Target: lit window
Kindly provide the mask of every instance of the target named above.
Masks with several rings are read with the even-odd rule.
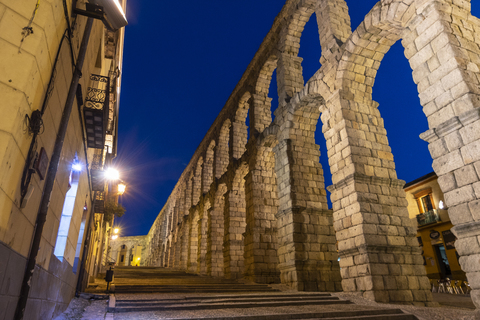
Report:
[[[68,235],[74,209],[78,186],[79,178],[79,172],[71,170],[69,178],[69,189],[66,194],[62,211],[56,242],[54,252],[55,256],[62,262],[66,251],[68,240]],[[72,251],[76,249],[73,247]]]
[[[424,212],[428,212],[434,209],[432,202],[431,195],[431,194],[427,194],[429,195],[423,197],[420,199],[421,201]]]

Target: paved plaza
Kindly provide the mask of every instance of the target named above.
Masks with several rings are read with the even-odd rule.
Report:
[[[88,291],[72,301],[69,308],[58,320],[91,319],[123,320],[164,319],[222,319],[249,320],[258,319],[262,320],[279,319],[352,319],[441,320],[446,319],[465,320],[474,319],[474,305],[468,295],[432,294],[438,306],[432,307],[423,307],[408,305],[381,304],[362,298],[357,294],[339,293],[297,292],[283,285],[259,285],[242,281],[233,281],[217,278],[189,274],[165,268],[153,268],[132,267],[128,268],[116,268],[114,289],[115,293],[108,294],[109,300],[99,300],[106,297],[106,283],[99,279]]]

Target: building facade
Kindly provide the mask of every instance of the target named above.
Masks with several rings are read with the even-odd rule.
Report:
[[[420,245],[428,278],[432,280],[448,279],[453,280],[466,280],[466,276],[461,267],[459,261],[459,256],[455,248],[455,242],[456,238],[452,231],[453,225],[450,220],[443,193],[438,183],[438,176],[433,172],[406,184],[404,188],[408,205],[409,216],[417,226],[417,238]]]
[[[35,1],[16,1],[0,0],[0,239],[0,319],[51,319],[65,310],[77,289],[82,289],[91,278],[96,276],[105,260],[104,243],[112,222],[105,221],[101,207],[107,192],[101,173],[116,154],[116,132],[122,69],[123,29],[116,31],[108,30],[101,21],[88,18],[75,9],[88,10],[86,1],[57,0]]]
[[[114,261],[116,266],[144,266],[145,246],[146,240],[146,236],[130,236],[128,237],[120,237],[111,242],[111,246],[110,249],[112,253],[111,255]]]

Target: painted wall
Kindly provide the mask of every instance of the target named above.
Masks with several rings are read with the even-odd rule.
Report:
[[[452,273],[450,277],[456,280],[465,280],[465,274],[462,270],[459,264],[455,249],[447,246],[442,232],[448,231],[453,227],[448,214],[448,210],[439,209],[439,201],[445,202],[443,193],[437,181],[437,175],[432,176],[415,184],[405,188],[408,207],[409,216],[412,221],[417,227],[417,238],[421,237],[423,256],[425,260],[425,265],[427,276],[431,279],[440,279],[444,277],[441,273],[439,263],[440,258],[434,248],[435,245],[444,245],[445,251]],[[417,222],[416,216],[421,213],[415,196],[417,194],[430,189],[434,207],[440,216],[441,221],[423,226],[419,226]],[[439,235],[438,239],[433,239],[430,235],[433,231],[437,231]]]

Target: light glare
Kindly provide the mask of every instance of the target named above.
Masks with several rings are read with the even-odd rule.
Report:
[[[82,171],[82,165],[83,164],[76,162],[72,164],[72,170],[78,172]]]
[[[113,1],[116,6],[118,10],[121,14],[126,21],[126,17],[122,7],[118,1],[117,0],[113,0]]]
[[[105,172],[105,178],[109,180],[118,180],[119,178],[119,174],[118,170],[112,168],[108,168]]]
[[[114,231],[115,234],[118,234],[119,232],[119,228],[115,228]]]
[[[112,240],[114,240],[118,238],[118,235],[113,235],[112,238]]]
[[[117,187],[118,189],[118,193],[119,195],[123,195],[126,189],[126,185],[122,183],[120,183],[120,185],[119,183]]]
[[[439,202],[439,207],[440,209],[444,209],[445,207],[444,203],[441,199]]]

